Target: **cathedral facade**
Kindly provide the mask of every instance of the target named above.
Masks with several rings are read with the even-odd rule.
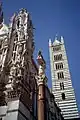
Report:
[[[11,19],[9,26],[5,25],[3,19],[3,14],[1,14],[0,19],[1,20],[2,20],[0,24],[0,119],[5,120],[3,119],[10,120],[32,120],[32,119],[36,120],[37,118],[37,112],[36,114],[37,108],[37,95],[36,93],[37,85],[35,77],[37,74],[38,70],[33,58],[34,47],[33,28],[32,21],[29,14],[26,9],[21,9],[18,14],[14,14]],[[1,13],[3,12],[1,11],[0,11]]]
[[[34,43],[33,29],[32,21],[29,14],[26,9],[21,9],[18,14],[14,14],[11,18],[10,20],[10,24],[7,26],[4,22],[3,17],[3,13],[0,5],[0,22],[1,20],[0,25],[0,120],[53,120],[51,119],[59,120],[63,120],[63,118],[61,112],[61,111],[55,102],[54,96],[52,94],[49,90],[47,83],[47,78],[45,74],[46,63],[40,51],[37,58],[38,64],[37,66],[36,63],[35,63],[33,55],[34,49],[35,48]]]

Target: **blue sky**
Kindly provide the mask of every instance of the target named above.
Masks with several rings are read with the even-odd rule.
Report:
[[[79,95],[80,87],[80,0],[3,0],[3,9],[4,13],[5,23],[8,23],[10,18],[13,14],[14,12],[18,12],[20,8],[26,8],[30,13],[32,18],[33,24],[36,29],[34,31],[35,47],[35,51],[34,55],[36,59],[37,55],[37,53],[39,49],[41,49],[43,53],[43,55],[46,61],[47,66],[46,71],[47,76],[49,80],[48,79],[48,84],[50,88],[51,86],[51,79],[50,70],[49,55],[48,44],[48,40],[50,37],[53,41],[56,34],[57,33],[60,38],[61,35],[64,36],[65,44],[66,47],[69,64],[71,75],[73,86],[75,90],[76,97],[79,109],[80,111],[80,93]]]

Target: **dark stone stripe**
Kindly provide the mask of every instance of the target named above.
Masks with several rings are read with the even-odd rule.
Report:
[[[19,110],[18,111],[26,120],[30,120]]]
[[[15,110],[8,110],[7,113],[14,112],[18,111],[18,109],[13,109]]]
[[[6,116],[6,114],[2,114],[1,116],[0,114],[0,117],[2,117]]]

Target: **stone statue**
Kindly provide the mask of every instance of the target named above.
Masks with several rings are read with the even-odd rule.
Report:
[[[38,80],[46,81],[44,82],[46,83],[47,82],[46,79],[47,81],[45,73],[46,64],[41,52],[40,50],[38,53],[38,55],[37,59],[39,67],[38,76]]]

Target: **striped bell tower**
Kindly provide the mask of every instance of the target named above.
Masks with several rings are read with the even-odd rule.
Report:
[[[68,62],[65,48],[63,36],[62,38],[62,35],[59,41],[57,36],[56,35],[54,42],[52,43],[50,38],[49,42],[49,46],[50,58],[51,71],[52,83],[52,91],[55,97],[56,102],[59,106],[62,112],[64,119],[69,120],[79,119],[79,117],[77,105],[75,97],[75,93],[73,87],[72,88],[72,83],[69,70]]]

